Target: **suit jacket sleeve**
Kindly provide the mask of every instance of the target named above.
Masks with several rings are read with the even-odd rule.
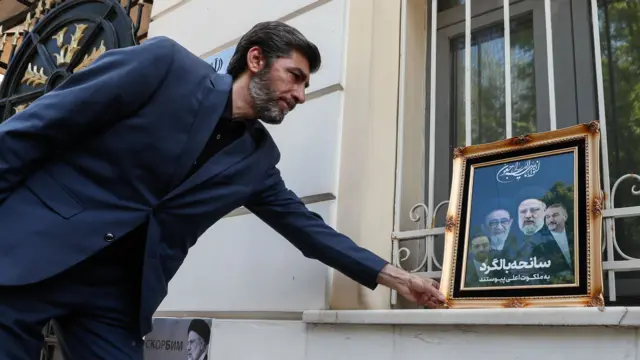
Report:
[[[109,50],[102,55],[90,66],[73,74],[55,89],[39,98],[23,111],[16,114],[0,124],[0,202],[4,201],[17,185],[50,156],[63,151],[91,134],[106,130],[115,123],[139,111],[152,96],[166,76],[173,60],[173,52],[174,42],[166,38],[154,38],[138,46]]]
[[[352,240],[336,231],[324,222],[320,215],[309,210],[291,190],[287,189],[277,169],[273,168],[267,178],[267,182],[248,203],[246,207],[301,251],[305,257],[318,260],[327,265],[337,270],[359,283],[371,289],[375,289],[377,285],[377,275],[388,262],[366,249],[359,247]]]

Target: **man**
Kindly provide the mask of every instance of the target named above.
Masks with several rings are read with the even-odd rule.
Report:
[[[493,278],[493,274],[488,274],[481,270],[483,264],[487,266],[491,265],[491,261],[493,258],[489,239],[485,234],[475,232],[471,238],[469,245],[470,245],[469,254],[466,267],[466,274],[464,287],[479,287],[492,285],[492,282],[481,282],[480,280],[485,277]]]
[[[536,187],[528,187],[521,190],[514,200],[517,205],[516,212],[518,215],[518,228],[522,232],[513,238],[505,248],[503,252],[504,258],[511,263],[515,261],[518,265],[522,262],[529,264],[532,260],[533,254],[539,244],[545,241],[547,232],[543,231],[544,225],[544,216],[546,208],[545,203],[539,200],[546,193],[543,189]],[[511,281],[508,285],[536,285],[542,282],[535,276],[541,271],[534,267],[525,267],[523,268],[509,268],[509,274],[518,277],[518,280]],[[539,257],[538,262],[543,261]]]
[[[294,193],[287,189],[276,166],[280,156],[276,145],[260,121],[278,125],[297,104],[303,104],[310,77],[321,65],[319,50],[295,29],[280,22],[259,23],[240,39],[225,75],[216,74],[210,65],[171,40],[159,36],[138,46],[108,51],[87,68],[76,73],[51,92],[0,125],[0,275],[0,358],[37,359],[42,341],[41,329],[52,318],[66,359],[142,359],[142,336],[150,331],[152,315],[166,295],[167,285],[200,235],[224,215],[243,205],[276,230],[308,257],[319,260],[373,290],[379,283],[422,305],[435,308],[443,299],[436,282],[402,271],[329,227],[318,215],[309,211]]]
[[[519,226],[522,232],[527,236],[532,236],[540,231],[545,224],[544,219],[546,209],[546,205],[541,200],[534,198],[529,198],[524,200],[520,203],[518,208],[519,220]]]
[[[558,246],[557,252],[562,254],[568,268],[571,269],[573,266],[573,253],[574,249],[573,236],[571,231],[567,231],[566,227],[566,223],[568,219],[568,212],[564,205],[556,202],[548,207],[545,213],[545,222]]]
[[[208,324],[203,319],[193,319],[190,323],[188,330],[187,347],[187,360],[207,360],[211,330]]]
[[[484,223],[482,225],[483,232],[489,236],[492,251],[501,254],[505,251],[505,246],[507,249],[511,246],[515,246],[516,239],[511,233],[511,227],[513,223],[513,220],[508,210],[499,207],[492,210],[486,215]]]
[[[575,281],[574,260],[574,251],[575,247],[573,233],[570,229],[567,231],[566,223],[568,219],[568,213],[566,207],[562,204],[556,203],[549,206],[545,212],[545,222],[550,232],[551,236],[546,243],[541,245],[534,254],[551,262],[550,271],[553,283],[572,283]]]
[[[567,273],[568,277],[557,278],[567,269],[563,265],[564,261],[561,251],[546,225],[545,221],[547,206],[544,202],[537,197],[530,196],[521,201],[518,208],[519,220],[519,226],[524,236],[519,242],[515,252],[512,252],[511,258],[519,261],[532,262],[535,260],[539,264],[546,263],[547,266],[539,268],[524,269],[517,271],[522,275],[527,275],[531,277],[538,276],[535,280],[526,282],[530,285],[542,285],[560,282],[564,283],[573,282],[573,274]]]

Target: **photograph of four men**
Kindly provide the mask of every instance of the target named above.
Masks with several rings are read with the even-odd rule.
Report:
[[[576,161],[577,154],[575,148],[525,158],[473,165],[470,174],[470,189],[467,219],[466,235],[465,254],[461,290],[480,290],[545,286],[578,286],[576,266],[578,246],[576,239],[577,225]]]

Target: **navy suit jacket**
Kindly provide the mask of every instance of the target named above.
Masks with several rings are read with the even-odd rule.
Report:
[[[256,120],[245,135],[212,158],[190,177],[186,174],[204,147],[222,112],[232,84],[230,76],[216,73],[207,63],[168,38],[155,37],[138,46],[107,51],[89,67],[74,74],[58,87],[0,125],[0,285],[17,285],[37,282],[52,276],[85,259],[141,224],[148,224],[141,288],[140,321],[143,332],[150,331],[150,318],[167,293],[167,285],[200,235],[224,215],[241,206],[245,206],[300,250],[304,256],[321,261],[371,289],[375,288],[377,275],[387,262],[326,225],[320,216],[308,210],[296,195],[286,187],[276,166],[280,157],[278,148],[265,128]]]

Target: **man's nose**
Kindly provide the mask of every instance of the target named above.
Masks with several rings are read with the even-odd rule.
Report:
[[[305,92],[305,88],[302,86],[301,86],[297,88],[293,95],[294,101],[296,101],[297,104],[302,104],[306,101]]]

